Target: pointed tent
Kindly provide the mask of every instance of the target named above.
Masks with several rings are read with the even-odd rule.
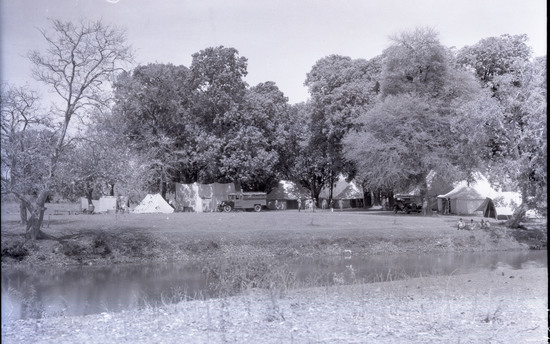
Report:
[[[298,209],[298,199],[302,199],[302,203],[306,199],[311,198],[311,191],[297,183],[290,181],[285,180],[281,180],[276,187],[269,192],[266,197],[268,202],[268,209],[276,209],[276,201],[281,204],[282,209]]]
[[[344,208],[358,208],[363,207],[364,203],[364,195],[363,188],[354,181],[347,182],[341,174],[333,187],[333,199],[335,203],[335,208],[343,209]],[[328,187],[324,187],[321,191],[319,197],[321,201],[322,199],[322,204],[326,204],[329,200],[330,194],[330,190]]]
[[[482,212],[484,217],[491,218],[497,218],[497,214],[495,206],[492,200],[492,199],[487,197],[479,207],[475,210],[476,212],[480,211]]]
[[[139,205],[134,208],[133,213],[173,213],[174,209],[164,200],[160,194],[151,195],[153,194],[148,194],[142,201]]]

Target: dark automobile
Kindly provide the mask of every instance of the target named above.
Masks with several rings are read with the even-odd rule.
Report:
[[[407,214],[414,212],[418,213],[422,211],[422,201],[420,196],[412,195],[408,195],[398,194],[394,196],[395,200],[393,209],[395,213],[401,211]]]

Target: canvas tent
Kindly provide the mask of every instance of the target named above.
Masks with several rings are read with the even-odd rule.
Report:
[[[487,197],[483,202],[475,211],[476,212],[480,211],[481,212],[482,212],[484,217],[491,218],[497,218],[497,214],[495,206],[492,200],[492,199]]]
[[[169,205],[160,194],[148,194],[141,202],[139,205],[134,208],[133,213],[141,213],[139,214],[148,213],[166,213],[166,214],[175,212],[173,208]]]
[[[364,195],[363,188],[354,181],[347,182],[341,174],[333,187],[333,195],[334,207],[335,209],[354,208],[360,208],[364,206]],[[328,187],[324,187],[321,191],[319,197],[323,208],[326,208],[330,197],[330,191]]]
[[[217,204],[222,201],[228,199],[228,194],[236,191],[234,183],[219,183],[205,184],[195,183],[189,184],[175,183],[175,187],[176,191],[175,196],[175,207],[176,211],[213,212],[217,211]]]
[[[521,196],[518,192],[500,191],[494,190],[486,178],[479,173],[475,175],[475,181],[469,185],[466,181],[459,182],[454,189],[446,194],[437,196],[438,204],[438,211],[442,213],[444,208],[445,201],[449,201],[451,207],[450,214],[472,214],[476,212],[482,212],[481,208],[487,210],[491,218],[492,216],[491,212],[493,208],[495,218],[499,219],[499,216],[508,216],[512,214],[516,206],[521,204]],[[492,207],[486,199],[487,198],[491,199]],[[464,190],[471,190],[467,192]],[[473,206],[477,203],[477,206]]]
[[[298,209],[298,198],[303,202],[307,199],[311,198],[311,192],[306,188],[296,183],[291,181],[281,180],[276,187],[269,192],[266,197],[267,198],[268,208],[273,210],[277,209],[277,205],[279,205],[279,209]]]
[[[92,200],[92,205],[93,203],[95,213],[110,212],[116,212],[117,196],[103,196],[98,200]],[[80,205],[81,211],[89,210],[88,199],[82,196],[80,200]]]
[[[463,215],[470,214],[474,214],[476,210],[484,202],[487,197],[472,187],[468,186],[459,186],[447,194],[438,196],[438,210],[443,213],[444,199],[446,199],[449,203],[449,213]]]

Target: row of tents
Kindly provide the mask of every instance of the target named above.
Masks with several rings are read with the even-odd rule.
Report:
[[[194,212],[208,212],[215,211],[218,203],[227,199],[227,194],[236,192],[234,183],[221,183],[205,184],[195,183],[189,184],[175,183],[175,210],[179,212],[193,211]],[[278,209],[298,209],[299,203],[311,198],[311,192],[306,188],[294,182],[285,180],[281,180],[276,187],[271,190],[266,196],[268,208],[273,210]],[[333,187],[333,198],[336,208],[356,208],[363,207],[363,189],[354,182],[346,182],[342,176]],[[324,204],[328,209],[329,189],[323,189],[320,194],[319,199],[319,204]]]
[[[479,214],[490,218],[509,217],[521,202],[521,194],[514,192],[503,192],[494,190],[484,176],[478,175],[475,182],[469,184],[465,182],[458,183],[448,192],[435,196],[436,201],[432,208],[442,214],[451,214],[462,215]],[[205,184],[195,183],[189,184],[175,183],[175,201],[170,205],[159,195],[147,195],[138,206],[134,208],[133,213],[153,213],[158,212],[165,213],[190,211],[195,212],[209,212],[216,211],[218,203],[228,198],[228,194],[237,191],[234,183],[219,183]],[[298,209],[299,199],[304,205],[304,201],[311,198],[311,192],[306,188],[294,182],[283,180],[267,194],[267,207],[272,210],[279,209]],[[334,202],[332,206],[336,209],[364,208],[364,192],[361,186],[352,181],[348,182],[341,175],[332,190]],[[116,197],[103,197],[98,201],[94,200],[95,212],[115,210],[117,202]],[[330,190],[326,188],[321,191],[318,202],[321,208],[329,209]],[[82,208],[86,207],[87,201],[82,199]],[[415,194],[414,190],[409,194]]]

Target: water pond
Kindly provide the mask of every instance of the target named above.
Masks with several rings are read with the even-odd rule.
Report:
[[[174,262],[151,264],[105,266],[101,267],[87,266],[65,269],[38,269],[31,272],[13,269],[2,269],[2,321],[56,315],[81,315],[128,310],[185,300],[210,298],[229,294],[220,292],[220,285],[231,279],[219,277],[221,272],[230,270],[227,261],[209,262]],[[547,251],[517,251],[507,252],[423,255],[361,256],[348,255],[322,258],[276,259],[263,263],[265,269],[280,267],[292,281],[291,286],[319,286],[363,282],[368,283],[421,276],[458,274],[483,270],[492,270],[502,267],[521,269],[533,267],[547,267]],[[243,275],[250,276],[250,262],[236,262],[232,264],[249,265]]]

